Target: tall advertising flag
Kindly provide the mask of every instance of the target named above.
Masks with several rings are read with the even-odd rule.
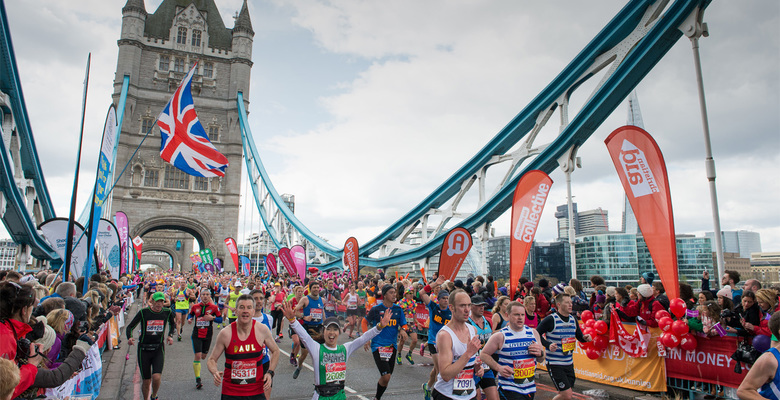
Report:
[[[118,280],[120,277],[121,259],[120,242],[120,236],[116,227],[111,221],[101,218],[98,225],[97,242],[97,251],[100,257],[99,260],[103,268],[109,271],[112,278]]]
[[[550,177],[544,172],[537,170],[533,170],[526,173],[519,181],[514,192],[512,209],[510,245],[510,298],[514,298],[516,286],[521,276],[530,250],[532,246],[537,227],[552,184]]]
[[[679,298],[678,269],[675,233],[671,199],[666,168],[663,156],[658,146],[649,133],[638,127],[629,125],[618,128],[608,136],[605,142],[620,179],[660,278],[670,298]]]
[[[231,237],[227,237],[224,241],[233,261],[236,272],[239,270],[239,257],[235,240]]]
[[[200,250],[199,254],[200,254],[203,264],[213,264],[213,260],[214,260],[212,251],[208,248],[206,248],[201,250]]]
[[[128,273],[129,255],[129,222],[127,216],[124,212],[119,211],[114,215],[115,223],[119,234],[120,242],[120,254],[121,258],[120,265],[120,274],[124,274]]]
[[[266,267],[269,270],[275,279],[278,275],[277,264],[276,257],[272,254],[269,253],[265,259]]]
[[[300,245],[295,245],[290,248],[290,253],[295,264],[296,271],[301,280],[305,279],[306,271],[306,253],[304,247]]]
[[[289,276],[293,277],[297,275],[296,268],[289,248],[284,247],[279,250],[278,255],[280,260],[284,266]]]
[[[66,260],[68,218],[54,218],[46,221],[39,225],[38,230],[42,231],[42,236],[51,244],[56,253],[60,256],[62,260]],[[86,237],[82,237],[84,234],[84,229],[79,223],[74,221],[71,239],[73,244],[78,243],[71,253],[71,259],[69,276],[73,277],[74,281],[83,275],[83,266],[87,258],[88,248]],[[63,266],[63,273],[65,271]]]
[[[137,261],[137,265],[136,265],[140,270],[140,264],[142,252],[142,247],[144,242],[143,240],[140,236],[136,236],[132,241],[135,252],[135,256]]]
[[[248,257],[242,255],[239,262],[241,267],[237,268],[237,272],[241,272],[242,273],[246,276],[250,275],[251,271],[250,267],[251,261]]]
[[[458,227],[451,230],[446,236],[442,245],[438,271],[439,275],[443,275],[447,280],[454,281],[456,276],[467,256],[472,245],[472,239],[470,233],[464,228]]]
[[[349,237],[345,243],[343,257],[343,263],[345,268],[349,270],[353,281],[357,281],[358,277],[359,267],[359,249],[357,239],[353,237]]]

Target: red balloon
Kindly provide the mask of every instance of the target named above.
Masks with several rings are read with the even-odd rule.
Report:
[[[669,331],[674,321],[669,317],[665,317],[658,320],[659,327],[665,332]]]
[[[602,320],[600,320],[595,322],[593,328],[598,335],[603,335],[607,333],[609,327],[607,323]]]
[[[671,315],[665,310],[658,310],[660,311],[656,312],[655,317],[656,321],[660,321],[663,317],[671,317]]]
[[[609,344],[609,339],[605,336],[596,336],[593,340],[592,342],[595,349],[599,351],[604,351],[602,350],[606,349]]]
[[[587,311],[583,311],[581,315],[581,320],[585,323],[590,320],[593,320],[593,313],[589,310],[585,310]]]
[[[672,327],[672,332],[681,337],[689,332],[689,327],[686,321],[682,320],[678,320],[673,322]]]
[[[678,318],[682,318],[686,313],[686,306],[685,301],[679,298],[675,298],[670,301],[670,306],[669,308],[672,314]]]
[[[599,352],[594,348],[589,348],[591,349],[586,350],[586,354],[589,359],[594,360],[599,358],[600,356]]]
[[[591,349],[594,348],[594,342],[592,341],[588,341],[590,342],[578,342],[580,347],[581,348],[585,350]]]
[[[673,348],[677,347],[680,343],[680,338],[672,332],[665,332],[661,335],[660,339],[662,342],[662,344],[666,346],[666,347]]]
[[[683,335],[680,340],[680,347],[684,350],[688,351],[692,351],[696,349],[697,345],[697,341],[695,337],[689,333]]]
[[[585,322],[585,327],[588,328],[593,328],[596,321],[594,319],[590,319]]]

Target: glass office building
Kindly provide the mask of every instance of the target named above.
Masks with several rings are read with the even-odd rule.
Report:
[[[637,242],[636,235],[621,233],[603,233],[605,234],[583,235],[578,237],[575,249],[577,268],[577,278],[581,281],[588,281],[590,276],[599,275],[604,278],[608,286],[624,286],[628,284],[635,285],[638,280],[639,272],[637,257]]]

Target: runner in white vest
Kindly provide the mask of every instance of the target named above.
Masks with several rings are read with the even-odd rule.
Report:
[[[476,398],[476,389],[475,376],[482,376],[482,365],[475,363],[477,354],[481,347],[481,342],[475,328],[467,323],[471,308],[471,299],[465,291],[457,289],[450,296],[451,302],[452,318],[439,332],[436,339],[439,356],[439,372],[433,387],[432,398],[436,400],[442,399],[467,400]]]

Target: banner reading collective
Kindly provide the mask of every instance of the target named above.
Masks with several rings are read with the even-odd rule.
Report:
[[[358,277],[359,269],[359,248],[358,243],[356,238],[350,236],[345,243],[343,257],[343,262],[344,266],[350,273],[351,277],[353,281],[357,281]]]
[[[515,189],[513,200],[512,211],[510,245],[510,297],[514,298],[517,283],[521,276],[530,250],[532,246],[537,227],[552,184],[550,177],[544,172],[537,170],[533,170],[526,173],[519,181]]]

